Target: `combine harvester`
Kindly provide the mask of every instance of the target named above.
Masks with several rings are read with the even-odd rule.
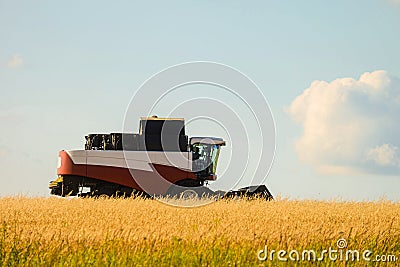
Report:
[[[89,134],[86,138],[85,150],[63,150],[59,152],[57,173],[58,177],[55,181],[51,181],[49,186],[51,194],[64,197],[69,196],[113,196],[117,197],[138,194],[145,196],[168,196],[182,198],[197,198],[203,196],[236,197],[247,197],[258,196],[269,200],[273,198],[265,185],[251,186],[234,191],[225,192],[221,191],[214,192],[205,185],[217,179],[216,170],[221,147],[225,145],[225,141],[221,138],[209,137],[188,137],[185,133],[185,123],[183,118],[159,118],[154,116],[147,118],[141,118],[139,134],[123,133],[97,134]]]

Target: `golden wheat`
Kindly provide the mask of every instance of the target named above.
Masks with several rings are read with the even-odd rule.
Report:
[[[288,250],[295,249],[321,249],[335,246],[338,239],[343,238],[347,241],[350,248],[363,250],[368,249],[377,253],[393,253],[399,256],[400,246],[400,204],[387,201],[369,202],[305,201],[276,200],[267,202],[262,200],[221,200],[211,204],[196,208],[181,208],[169,206],[154,200],[138,198],[126,199],[75,199],[10,197],[0,199],[0,265],[68,265],[72,266],[91,265],[138,265],[145,266],[164,265],[182,265],[201,266],[280,264],[279,262],[260,262],[257,258],[257,252],[266,245],[271,248]],[[324,265],[334,264],[324,260]]]

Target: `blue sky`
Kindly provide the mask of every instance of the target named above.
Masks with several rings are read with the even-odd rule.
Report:
[[[0,195],[19,194],[48,195],[47,182],[55,177],[58,150],[83,147],[83,136],[90,132],[121,131],[126,108],[135,90],[150,76],[169,66],[195,60],[220,62],[241,70],[259,86],[268,100],[275,118],[277,134],[276,160],[266,183],[273,193],[293,198],[315,198],[376,199],[384,195],[391,199],[398,199],[399,174],[367,171],[361,174],[329,174],[317,172],[313,162],[302,162],[295,147],[303,131],[302,124],[296,124],[285,110],[315,80],[330,82],[338,78],[350,77],[357,80],[363,73],[384,70],[390,75],[400,78],[400,4],[395,1],[375,0],[361,1],[261,1],[249,3],[234,1],[201,1],[147,2],[121,1],[116,4],[99,1],[71,1],[62,3],[53,1],[0,1],[0,120],[2,132],[0,136]],[[197,132],[192,135],[205,135]]]

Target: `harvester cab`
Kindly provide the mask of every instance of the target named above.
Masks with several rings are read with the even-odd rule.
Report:
[[[192,170],[196,175],[198,179],[203,180],[216,180],[216,170],[221,146],[225,146],[225,142],[222,138],[208,137],[191,137],[190,140],[190,149],[192,152]]]

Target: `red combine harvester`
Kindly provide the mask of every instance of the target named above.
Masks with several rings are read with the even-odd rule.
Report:
[[[89,134],[86,138],[85,150],[63,150],[59,152],[58,167],[57,171],[58,177],[55,181],[51,181],[49,186],[52,195],[64,196],[129,196],[133,194],[139,194],[147,196],[199,197],[203,195],[214,196],[251,196],[258,195],[267,199],[273,199],[265,185],[247,187],[234,191],[225,192],[221,191],[214,192],[204,185],[209,181],[217,180],[216,170],[221,147],[225,145],[225,141],[221,138],[209,137],[188,137],[185,133],[185,124],[183,118],[159,118],[155,116],[148,118],[141,118],[140,123],[139,134],[123,133],[97,134]]]

